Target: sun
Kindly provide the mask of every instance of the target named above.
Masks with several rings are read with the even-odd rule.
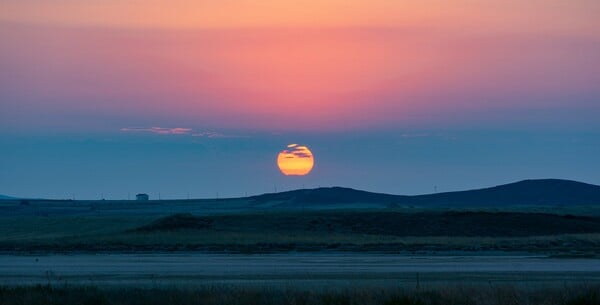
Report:
[[[314,165],[314,157],[312,153],[307,146],[300,145],[296,144],[289,144],[286,149],[280,152],[277,159],[277,163],[280,170],[284,175],[289,176],[302,176],[306,175],[311,172]]]

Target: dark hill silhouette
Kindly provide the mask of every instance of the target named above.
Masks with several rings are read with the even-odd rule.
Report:
[[[410,196],[374,193],[347,188],[338,187],[297,190],[278,193],[273,193],[250,197],[257,204],[269,202],[274,202],[282,206],[301,204],[309,205],[367,203],[375,203],[383,205],[422,206],[485,206],[530,205],[534,206],[541,205],[593,205],[600,204],[600,186],[573,181],[556,179],[539,179],[537,180],[528,180],[487,188],[472,190]]]
[[[485,206],[508,205],[579,205],[600,204],[600,186],[573,181],[556,179],[541,179],[539,180],[527,180],[483,189],[414,196],[411,197],[413,204],[454,205],[472,205]]]
[[[600,186],[573,181],[553,179],[543,179],[541,180],[528,180],[482,189],[411,196],[383,194],[339,187],[296,190],[241,198],[173,200],[152,200],[147,202],[126,200],[67,200],[21,199],[0,200],[0,215],[92,215],[104,214],[133,215],[189,213],[195,214],[218,213],[265,210],[277,211],[307,209],[312,210],[343,209],[375,209],[401,207],[430,208],[468,208],[473,207],[480,208],[537,207],[566,208],[580,206],[593,206],[600,207]]]
[[[358,190],[350,188],[338,187],[324,187],[326,188],[309,189],[295,190],[277,193],[271,193],[250,197],[250,199],[261,202],[277,201],[289,203],[317,204],[338,203],[352,203],[367,202],[371,203],[392,202],[396,201],[400,198],[408,198],[408,196],[384,194]]]

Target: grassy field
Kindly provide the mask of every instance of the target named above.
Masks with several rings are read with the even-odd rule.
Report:
[[[422,210],[388,209],[384,210],[350,210],[224,213],[220,214],[177,214],[168,216],[152,214],[52,215],[23,215],[0,218],[0,252],[17,254],[39,264],[45,259],[20,254],[62,252],[153,252],[192,251],[254,253],[300,251],[334,251],[439,254],[462,252],[484,255],[488,251],[498,254],[530,253],[561,257],[597,257],[600,252],[600,222],[598,217],[561,215],[517,210],[494,211],[468,210]],[[318,286],[309,286],[301,281],[291,281],[280,284],[255,284],[256,279],[250,279],[251,284],[227,284],[216,282],[175,287],[159,284],[148,286],[103,285],[78,286],[71,281],[60,281],[42,286],[20,286],[0,287],[0,304],[62,304],[150,304],[249,304],[340,304],[424,305],[435,304],[477,305],[508,304],[600,304],[600,287],[597,283],[582,285],[587,281],[581,272],[570,277],[571,281],[547,283],[535,280],[524,281],[518,273],[514,281],[490,281],[462,282],[456,273],[447,273],[448,279],[436,281],[435,285],[427,283],[423,274],[413,287],[385,277],[386,285],[336,286],[330,283]],[[6,285],[21,285],[10,279]],[[180,253],[176,255],[196,255],[196,253]],[[578,215],[587,215],[582,209]]]
[[[445,215],[424,213],[348,212],[329,211],[325,212],[259,213],[229,215],[197,216],[182,214],[167,217],[145,216],[126,217],[114,216],[57,216],[47,217],[33,216],[5,217],[0,223],[0,249],[8,252],[31,251],[196,251],[263,252],[336,250],[343,251],[421,252],[454,251],[516,251],[569,256],[593,256],[600,252],[600,232],[580,233],[596,228],[596,219],[574,219],[570,217],[557,218],[552,214],[547,222],[544,215],[502,215],[498,217],[494,214],[453,214]],[[563,225],[556,225],[557,221],[564,221]],[[536,234],[525,234],[530,231]]]
[[[502,286],[453,286],[424,289],[383,288],[371,287],[304,289],[298,286],[280,287],[213,286],[180,289],[172,287],[138,288],[105,288],[78,286],[66,286],[60,287],[44,286],[0,287],[0,304],[7,305],[36,304],[55,305],[87,304],[94,305],[124,304],[138,305],[168,304],[177,305],[199,304],[208,305],[252,305],[256,304],[277,305],[281,304],[298,305],[304,304],[317,305],[439,305],[503,305],[518,304],[541,305],[585,305],[600,304],[600,285],[583,285],[537,288],[506,285]]]

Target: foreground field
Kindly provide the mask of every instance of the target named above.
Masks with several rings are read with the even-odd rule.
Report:
[[[471,284],[483,282],[492,284],[503,283],[565,283],[600,282],[600,259],[575,259],[501,255],[437,256],[416,256],[385,254],[322,252],[316,253],[240,254],[183,253],[123,254],[0,255],[0,285],[39,284],[63,285],[68,284],[82,284],[126,286],[176,285],[180,286],[201,283],[256,283],[284,284],[288,282],[301,282],[305,285],[360,284],[375,284],[379,286],[414,286],[420,284],[424,286],[444,284],[448,282]]]
[[[17,305],[21,304],[36,305],[78,305],[83,304],[106,305],[116,304],[145,305],[161,304],[182,305],[200,304],[207,305],[252,305],[256,304],[271,305],[351,305],[355,304],[368,305],[489,305],[523,304],[536,305],[583,305],[600,304],[600,285],[586,285],[547,287],[543,288],[506,285],[494,286],[453,286],[424,289],[420,289],[366,287],[308,289],[296,286],[278,287],[266,286],[260,287],[212,285],[185,289],[160,287],[150,288],[106,288],[74,286],[53,287],[49,286],[0,287],[0,303],[4,305]]]
[[[128,202],[124,201],[0,201],[0,304],[273,304],[385,304],[459,304],[463,305],[520,304],[600,304],[600,214],[597,206],[573,206],[557,205],[485,207],[429,207],[417,208],[402,205],[384,196],[374,205],[352,195],[340,198],[336,189],[316,194],[305,191],[273,195],[225,200]],[[370,200],[373,194],[360,193]]]
[[[135,216],[25,216],[3,217],[0,223],[0,251],[12,253],[47,252],[141,252],[194,251],[254,253],[301,251],[336,251],[434,254],[440,252],[456,251],[465,252],[499,252],[526,253],[571,257],[595,257],[600,251],[600,218],[596,217],[514,212],[445,211],[411,212],[392,210],[367,211],[334,210],[326,211],[251,213],[208,215],[177,214],[165,217],[149,215]]]

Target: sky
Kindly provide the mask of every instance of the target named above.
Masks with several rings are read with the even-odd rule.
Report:
[[[565,178],[600,185],[600,2],[593,0],[388,1],[384,0],[222,1],[2,0],[0,8],[0,194],[28,197],[95,199],[122,199],[142,191],[161,198],[230,197],[307,187],[340,186],[397,194],[416,194],[483,187],[532,178]],[[276,166],[277,154],[293,143],[308,146],[314,155],[314,167],[310,174],[300,177],[283,176]]]

